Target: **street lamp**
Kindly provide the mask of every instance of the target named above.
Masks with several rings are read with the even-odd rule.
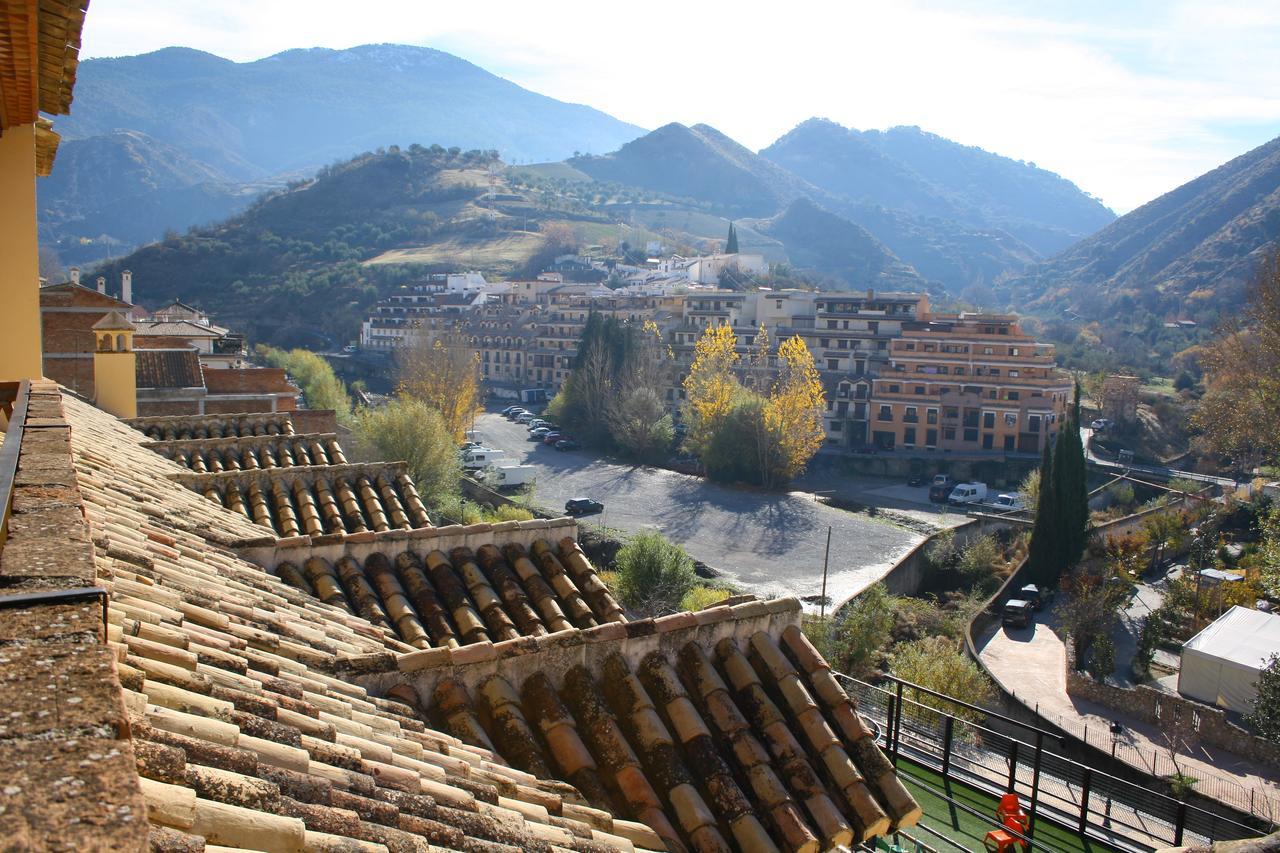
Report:
[[[1111,757],[1115,759],[1118,744],[1124,736],[1124,726],[1117,720],[1113,720],[1110,726],[1111,744]],[[1107,821],[1110,822],[1112,801],[1110,794],[1107,796],[1105,807],[1105,816]]]

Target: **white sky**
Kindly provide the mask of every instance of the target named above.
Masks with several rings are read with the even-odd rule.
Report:
[[[566,101],[585,103],[648,129],[673,121],[710,124],[755,150],[766,146],[795,125],[816,114],[862,130],[908,124],[1054,170],[1123,213],[1280,134],[1280,2],[1269,0],[1202,2],[1139,0],[1077,0],[1073,2],[862,0],[709,3],[660,0],[632,4],[547,0],[490,0],[486,3],[409,0],[213,0],[92,0],[85,29],[83,56],[120,56],[181,44],[244,62],[296,47],[346,47],[379,41],[424,45],[451,52],[532,90]]]

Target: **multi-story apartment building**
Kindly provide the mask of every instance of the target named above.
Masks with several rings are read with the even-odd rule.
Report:
[[[903,324],[901,334],[890,342],[888,368],[873,378],[868,405],[870,414],[870,444],[876,448],[965,453],[998,452],[1037,453],[1058,433],[1071,391],[1071,381],[1056,368],[1052,345],[1040,344],[1020,330],[1016,316],[964,313],[955,315],[934,315]]]

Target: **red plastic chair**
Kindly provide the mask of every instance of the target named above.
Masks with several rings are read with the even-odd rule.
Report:
[[[1025,835],[1029,825],[1029,816],[1022,810],[1018,795],[1011,793],[1003,794],[996,813],[997,819],[1007,827]]]

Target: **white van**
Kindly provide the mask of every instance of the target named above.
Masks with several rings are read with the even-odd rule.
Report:
[[[537,471],[532,465],[499,465],[488,478],[490,484],[496,489],[513,489],[517,486],[522,486],[528,483],[532,483]]]
[[[1009,512],[1020,511],[1026,509],[1026,502],[1020,494],[1012,493],[1001,493],[989,504],[998,510]]]
[[[462,466],[464,470],[481,470],[493,464],[500,458],[506,455],[504,451],[481,447],[470,449],[462,454]]]
[[[983,483],[975,482],[958,484],[950,493],[948,499],[952,505],[963,505],[979,503],[986,499],[988,492],[987,486]]]

